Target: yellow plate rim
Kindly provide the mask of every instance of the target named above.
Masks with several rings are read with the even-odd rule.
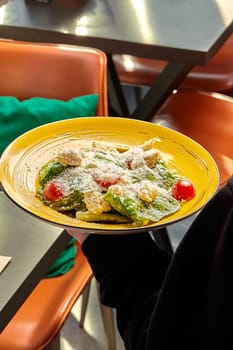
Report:
[[[163,126],[135,119],[114,117],[86,117],[82,118],[72,118],[43,125],[33,129],[23,134],[16,139],[5,149],[0,160],[0,179],[3,190],[10,199],[17,205],[28,213],[49,223],[66,229],[73,228],[78,228],[82,231],[106,234],[110,232],[115,233],[132,233],[158,229],[165,226],[172,224],[184,219],[197,212],[210,200],[217,190],[219,185],[219,172],[215,161],[206,149],[190,138],[178,132]],[[35,203],[31,206],[26,203],[26,199],[20,195],[19,184],[14,189],[15,183],[18,178],[14,172],[19,167],[20,161],[22,164],[21,168],[26,169],[24,162],[29,159],[31,153],[37,149],[46,142],[52,145],[56,138],[60,144],[67,142],[69,143],[71,139],[85,140],[86,137],[93,137],[97,136],[104,139],[108,138],[107,142],[111,142],[112,137],[116,143],[131,145],[141,144],[143,140],[156,136],[163,137],[165,141],[160,143],[167,142],[169,147],[177,146],[178,152],[182,152],[182,146],[185,157],[192,159],[197,159],[197,168],[199,161],[202,167],[206,167],[207,176],[204,169],[200,174],[208,179],[208,193],[203,195],[198,204],[194,206],[190,212],[181,213],[169,216],[156,223],[142,227],[133,227],[127,224],[115,225],[117,224],[103,224],[85,223],[75,220],[64,220],[64,215],[60,214],[56,219],[51,219],[51,209],[42,204],[46,207],[46,213],[41,211],[40,207],[41,203]],[[124,134],[120,135],[120,131],[124,131]],[[182,156],[180,155],[179,161],[181,162]],[[119,133],[115,135],[115,130]],[[197,175],[194,176],[199,180]]]

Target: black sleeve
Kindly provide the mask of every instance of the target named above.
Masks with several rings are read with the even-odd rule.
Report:
[[[159,249],[148,233],[141,233],[130,235],[99,235],[93,234],[89,236],[83,244],[82,249],[87,258],[100,285],[101,302],[106,305],[116,309],[117,313],[117,322],[119,331],[124,341],[127,350],[145,350],[145,345],[147,336],[148,324],[165,274],[171,258],[170,254]]]

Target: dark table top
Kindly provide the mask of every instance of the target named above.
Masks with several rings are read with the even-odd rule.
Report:
[[[181,0],[177,1],[165,0],[140,0],[136,1],[124,0],[86,0],[83,5],[76,9],[48,7],[40,5],[26,5],[23,0],[12,0],[2,8],[2,16],[0,30],[0,37],[37,41],[63,42],[96,47],[110,53],[121,53],[158,58],[170,61],[191,64],[205,64],[214,54],[233,30],[233,0]],[[32,30],[26,32],[23,27]],[[37,30],[46,30],[43,33]],[[53,30],[55,33],[48,32]],[[13,27],[22,27],[17,29]]]
[[[165,60],[169,63],[160,76],[130,116],[139,119],[148,120],[161,106],[175,87],[176,89],[194,65],[206,65],[233,31],[233,0],[181,0],[177,1],[167,0],[87,0],[77,9],[50,7],[43,5],[26,5],[23,0],[11,0],[7,5],[3,6],[0,21],[0,37],[9,39],[39,42],[62,43],[99,48],[108,54],[109,99],[110,105],[118,116],[129,116],[128,106],[117,75],[112,59],[111,54],[127,54],[150,58],[155,58]]]
[[[4,193],[0,191],[0,255],[5,256],[11,256],[12,260],[6,267],[0,275],[0,333],[40,280],[48,270],[51,265],[59,255],[61,251],[65,248],[71,237],[59,228],[48,224],[37,219],[25,212],[10,201]]]

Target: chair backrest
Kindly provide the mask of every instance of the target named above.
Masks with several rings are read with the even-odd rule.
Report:
[[[74,46],[58,44],[36,43],[23,42],[6,40],[0,40],[0,75],[1,79],[0,86],[0,96],[14,96],[21,100],[27,99],[33,97],[37,97],[54,98],[63,100],[67,100],[71,98],[95,93],[99,93],[99,100],[96,115],[103,116],[107,116],[108,112],[107,93],[107,84],[106,71],[107,59],[104,52],[96,49]]]
[[[209,151],[216,161],[218,165],[220,174],[220,186],[222,187],[233,173],[233,149],[232,145],[233,133],[233,98],[219,93],[212,93],[183,90],[179,90],[175,93],[170,95],[169,97],[154,117],[153,122],[170,128],[178,131],[188,136],[199,143]]]

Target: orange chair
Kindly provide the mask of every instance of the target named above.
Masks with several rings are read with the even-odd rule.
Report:
[[[195,140],[207,149],[214,158],[219,168],[220,174],[220,188],[224,185],[229,177],[233,174],[233,146],[232,142],[233,138],[233,98],[219,93],[202,92],[182,90],[180,90],[169,97],[157,113],[150,119],[154,123],[159,124],[178,131],[190,137]]]
[[[54,98],[64,100],[83,95],[98,93],[99,99],[96,116],[107,116],[108,112],[106,72],[107,59],[104,53],[96,49],[53,44],[41,44],[0,40],[0,74],[1,78],[0,91],[1,96],[15,96],[21,100],[36,97]],[[52,278],[42,279],[10,322],[0,335],[0,350],[18,350],[59,349],[59,332],[78,297],[85,291],[81,321],[82,326],[86,307],[90,282],[93,276],[91,269],[79,247],[75,261],[75,265],[69,272],[62,276]],[[113,324],[108,324],[107,341],[111,350],[115,349],[114,329]],[[109,316],[107,322],[112,321],[112,310],[101,305],[105,316]],[[104,326],[106,319],[104,318]]]
[[[180,86],[182,88],[196,90],[203,90],[219,92],[231,95],[233,92],[233,34],[229,38],[212,59],[206,66],[195,66],[190,72]],[[138,86],[151,86],[159,75],[167,63],[164,61],[153,59],[149,59],[128,55],[114,54],[113,58],[120,81],[124,84]]]
[[[13,350],[18,350],[59,349],[59,332],[77,299],[83,292],[87,286],[85,293],[88,293],[89,284],[93,275],[90,267],[79,246],[75,261],[75,265],[71,270],[62,276],[46,279],[42,279],[10,322],[0,335],[0,349]]]

